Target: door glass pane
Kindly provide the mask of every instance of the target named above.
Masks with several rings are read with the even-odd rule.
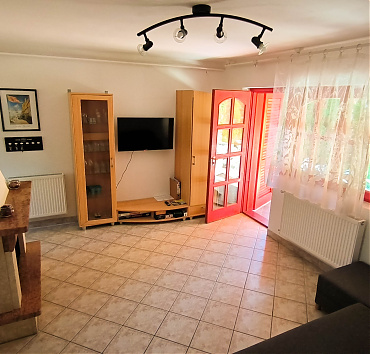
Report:
[[[214,188],[213,199],[213,210],[215,210],[224,207],[224,202],[225,186],[223,185],[224,186],[219,186]]]
[[[227,203],[228,205],[232,204],[236,204],[237,202],[238,191],[238,187],[239,183],[233,183],[228,185],[228,192]]]
[[[243,129],[244,128],[234,128],[236,129],[232,129],[231,153],[232,152],[240,152],[242,148]]]
[[[244,122],[244,114],[245,106],[243,102],[238,99],[235,99],[234,109],[233,120],[233,124],[240,124]]]
[[[240,172],[241,156],[235,156],[230,158],[230,166],[229,175],[229,179],[235,179],[240,177]]]
[[[219,108],[218,125],[221,125],[230,124],[231,109],[231,105],[232,99],[230,98],[223,101],[219,104]]]
[[[99,219],[112,218],[111,181],[111,177],[108,124],[108,104],[106,100],[81,100],[81,113],[83,136],[83,144],[85,165],[86,187],[87,202],[88,220],[94,220]]]
[[[217,133],[216,152],[216,154],[225,154],[228,152],[229,134],[230,129],[219,129]]]
[[[215,176],[214,183],[224,181],[226,180],[226,174],[227,158],[223,159],[217,159],[215,165]]]

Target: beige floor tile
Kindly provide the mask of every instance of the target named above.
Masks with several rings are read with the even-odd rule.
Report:
[[[278,261],[278,254],[274,252],[271,252],[258,249],[254,249],[253,255],[252,256],[252,260],[262,262],[273,264],[275,264],[276,265]]]
[[[173,305],[170,311],[175,313],[184,315],[189,317],[194,318],[199,320],[200,319],[205,308],[207,303],[207,299],[189,294],[184,293],[180,293]]]
[[[203,351],[193,348],[189,347],[187,353],[188,354],[207,354],[207,352]]]
[[[279,254],[278,261],[278,265],[281,266],[298,270],[304,270],[304,263],[302,259],[298,257],[294,256],[286,255]]]
[[[151,288],[153,286],[152,285],[142,282],[130,279],[128,279],[117,291],[115,294],[117,296],[138,302],[140,302]]]
[[[50,243],[45,241],[41,241],[41,255],[44,255],[53,249],[57,247],[57,244]]]
[[[259,338],[243,333],[235,331],[234,330],[230,346],[229,353],[234,353],[241,350],[249,347],[263,341],[261,338]]]
[[[219,232],[224,232],[232,234],[235,234],[238,229],[238,225],[236,225],[231,221],[227,220],[225,223],[220,225],[217,230]],[[221,220],[224,221],[226,220]]]
[[[305,285],[306,300],[307,304],[311,305],[315,305],[316,290],[316,286]]]
[[[42,330],[45,332],[51,334],[69,341],[84,327],[91,318],[89,315],[76,311],[70,309],[66,309],[62,312]]]
[[[43,297],[49,293],[49,292],[57,287],[61,284],[61,281],[46,276],[42,276],[41,279],[41,293],[42,297]]]
[[[130,262],[125,260],[120,259],[107,270],[107,272],[116,275],[124,277],[129,277],[139,268],[140,264],[134,262]]]
[[[122,257],[126,252],[130,250],[130,247],[113,243],[106,247],[101,253],[107,256],[118,258]]]
[[[139,303],[118,297],[113,296],[109,299],[101,309],[97,312],[95,316],[97,317],[123,325],[128,318],[135,309]]]
[[[151,284],[154,284],[158,279],[163,272],[163,269],[153,267],[145,265],[141,265],[131,276],[131,279],[133,279]]]
[[[181,245],[174,244],[166,242],[161,242],[159,246],[155,249],[155,252],[165,254],[171,255],[175,256],[181,248]]]
[[[231,255],[227,255],[225,261],[223,265],[223,267],[241,271],[246,272],[248,272],[250,266],[251,260],[246,258]]]
[[[309,286],[316,287],[317,287],[318,278],[319,274],[318,273],[314,273],[306,272],[305,270],[304,277],[304,284]]]
[[[229,244],[233,242],[235,237],[233,234],[217,231],[213,234],[212,239],[213,241],[217,241],[226,243],[230,243]]]
[[[243,295],[241,303],[241,307],[247,309],[258,312],[263,313],[268,315],[272,315],[274,297],[273,296],[250,290],[245,289]]]
[[[104,352],[106,354],[124,354],[128,353],[143,354],[147,348],[152,339],[152,335],[145,333],[126,327],[122,327],[112,341],[108,346]]]
[[[304,286],[305,282],[305,274],[303,270],[298,270],[296,269],[279,266],[277,268],[277,274],[276,278],[283,281],[288,282]]]
[[[39,330],[41,330],[59,315],[65,308],[65,307],[46,301],[42,301],[41,304],[41,314],[37,319],[37,325]]]
[[[271,295],[274,295],[275,287],[275,279],[260,276],[252,274],[248,274],[248,275],[246,283],[245,288],[249,290],[252,290],[264,293]]]
[[[313,320],[317,319],[326,315],[327,314],[323,311],[316,309],[317,308],[313,305],[311,305],[307,304],[307,312],[308,322],[309,322]]]
[[[247,278],[247,273],[236,270],[235,270],[228,268],[222,268],[222,269],[218,278],[217,281],[223,283],[244,288],[245,283]]]
[[[295,322],[301,323],[303,324],[307,322],[307,317],[306,304],[298,302],[291,300],[275,297],[274,302],[273,315],[280,318],[289,320]]]
[[[64,233],[63,233],[58,232],[54,233],[45,239],[48,242],[57,244],[61,244],[70,239],[74,236],[73,235]]]
[[[135,225],[135,226],[131,228],[128,232],[128,234],[138,236],[145,236],[150,230],[150,228],[141,226],[139,225]]]
[[[191,235],[196,229],[197,224],[193,225],[188,222],[177,222],[174,230],[177,234],[178,233],[185,235]],[[188,221],[190,221],[189,219]]]
[[[234,329],[234,327],[238,312],[238,307],[223,303],[215,301],[210,300],[207,305],[201,319],[202,321],[214,324],[225,328]]]
[[[165,269],[170,263],[173,259],[173,256],[161,254],[159,253],[154,253],[152,252],[150,256],[144,261],[144,264],[155,267]]]
[[[157,248],[161,242],[157,240],[147,238],[143,238],[135,244],[134,247],[137,248],[149,251],[151,251],[155,250],[156,246]]]
[[[185,274],[190,275],[194,268],[196,264],[196,262],[189,260],[175,257],[167,267],[167,270],[169,270]]]
[[[99,353],[95,351],[84,347],[71,342],[64,348],[64,350],[60,353],[63,354],[94,354]]]
[[[210,240],[206,248],[207,251],[215,252],[218,253],[227,254],[231,248],[232,247],[230,243],[220,242],[221,241]]]
[[[250,265],[249,272],[249,273],[274,279],[276,278],[277,268],[276,264],[267,263],[265,262],[256,261],[252,260]]]
[[[63,262],[43,256],[42,258],[41,256],[41,272],[43,275],[50,270],[57,268],[61,265],[63,264]]]
[[[275,241],[267,239],[258,239],[255,245],[255,248],[258,249],[271,252],[277,253],[278,251],[278,243]]]
[[[271,337],[273,337],[292,329],[300,326],[301,324],[287,320],[276,317],[273,317],[272,324]]]
[[[35,337],[35,335],[31,336],[30,336],[15,340],[1,344],[0,345],[0,354],[15,354],[19,352],[25,345]]]
[[[130,247],[134,246],[137,242],[141,240],[141,237],[136,236],[132,235],[122,235],[113,242],[115,243],[124,246]]]
[[[125,326],[145,332],[154,335],[160,326],[165,317],[167,312],[161,309],[141,304],[139,304],[126,322]]]
[[[68,341],[48,334],[46,333],[40,332],[20,350],[19,353],[38,354],[58,354],[68,345]]]
[[[81,345],[100,352],[104,351],[104,350],[119,330],[121,326],[108,321],[96,318],[92,318],[87,324],[77,335],[73,340],[74,343]]]
[[[205,249],[210,241],[208,239],[197,237],[192,237],[192,236],[188,238],[184,245],[190,247],[201,249]]]
[[[146,238],[155,239],[153,240],[163,241],[169,233],[168,231],[153,229],[152,228],[145,236]]]
[[[121,234],[117,232],[111,231],[106,231],[99,236],[99,240],[102,241],[111,243],[115,241],[117,238],[121,236]]]
[[[97,279],[94,283],[90,285],[90,289],[92,289],[112,295],[116,293],[116,292],[120,287],[127,279],[128,278],[121,277],[113,274],[107,273],[103,273],[100,278]]]
[[[200,259],[199,257],[199,262],[200,262],[217,266],[221,267],[224,263],[226,258],[226,255],[221,253],[214,252],[205,250],[201,255]]]
[[[177,297],[179,293],[176,291],[169,289],[157,286],[154,285],[149,291],[146,295],[141,302],[144,304],[155,307],[165,310],[169,310],[173,304]]]
[[[180,291],[186,282],[188,278],[188,275],[183,274],[166,270],[162,273],[162,274],[158,279],[156,283],[156,285],[164,287],[170,289],[178,291]]]
[[[164,240],[166,242],[172,243],[180,245],[184,245],[187,240],[188,240],[189,236],[189,235],[179,233],[175,232],[170,232],[166,237]]]
[[[75,265],[64,262],[60,262],[58,265],[50,269],[43,274],[46,275],[46,276],[57,279],[61,281],[64,281],[78,270],[80,269],[80,267]]]
[[[236,232],[236,234],[241,236],[252,237],[257,238],[258,232],[258,228],[251,228],[248,226],[240,226]]]
[[[202,228],[197,227],[199,228],[195,228],[191,235],[193,237],[197,237],[205,239],[209,239],[209,240],[213,237],[214,233],[214,230]]]
[[[184,286],[182,290],[182,292],[188,293],[197,296],[199,296],[207,298],[210,296],[215,284],[215,282],[207,279],[204,279],[196,277],[190,276]]]
[[[71,284],[65,283],[61,283],[61,285],[54,289],[45,296],[44,299],[62,306],[67,306],[72,302],[80,295],[84,292],[85,289],[79,286],[78,286]]]
[[[45,254],[46,257],[62,261],[69,256],[73,254],[76,250],[75,248],[68,247],[60,245],[58,245]]]
[[[156,334],[156,336],[178,343],[188,346],[190,343],[194,334],[198,324],[198,320],[187,317],[173,313],[168,313]]]
[[[68,278],[67,278],[66,282],[70,283],[84,287],[89,287],[94,281],[100,277],[103,273],[99,271],[83,267],[76,272]]]
[[[68,307],[85,313],[91,315],[95,315],[98,310],[110,299],[110,295],[95,291],[96,290],[87,289],[76,299],[71,303]]]
[[[235,327],[235,331],[241,332],[257,337],[261,338],[266,339],[270,338],[272,316],[241,308],[239,311]]]
[[[103,255],[100,254],[95,257],[85,264],[85,267],[104,272],[105,271],[117,262],[117,259],[113,257],[110,257]]]
[[[216,284],[212,293],[211,298],[213,300],[218,301],[235,306],[239,306],[242,297],[243,291],[243,289],[241,288],[226,284],[222,283],[216,283]]]
[[[224,328],[211,324],[203,322],[200,322],[195,334],[191,343],[191,347],[211,353],[227,353],[231,339],[232,335],[232,330]]]
[[[229,254],[234,256],[246,258],[251,259],[253,254],[253,248],[242,246],[237,245],[233,244],[230,248]]]
[[[222,268],[217,266],[198,262],[195,266],[191,274],[193,276],[194,276],[214,281],[218,278],[219,275]]]
[[[121,259],[125,260],[142,264],[152,253],[150,251],[137,248],[132,248],[129,250],[121,256]]]
[[[108,245],[109,247],[109,243],[107,242],[97,240],[93,240],[80,248],[82,249],[82,250],[95,253],[99,253],[103,251]]]
[[[202,255],[203,254],[203,250],[202,249],[192,248],[194,247],[183,246],[178,252],[176,255],[176,257],[182,258],[194,261],[198,261]]]
[[[185,354],[187,350],[187,347],[183,345],[166,340],[158,337],[154,337],[148,348],[146,352],[148,354],[168,353],[169,354]]]
[[[256,238],[252,237],[242,236],[236,235],[233,241],[233,244],[246,247],[253,248],[255,247],[256,243]]]
[[[280,280],[276,280],[275,292],[275,296],[292,300],[304,303],[306,302],[305,295],[305,288],[304,286],[295,284]]]
[[[89,261],[97,255],[94,253],[81,250],[75,250],[77,251],[65,259],[65,262],[71,263],[78,266],[83,266]]]
[[[62,243],[63,246],[70,247],[78,249],[82,247],[86,244],[92,240],[90,238],[75,236],[73,236],[73,237],[69,239]]]

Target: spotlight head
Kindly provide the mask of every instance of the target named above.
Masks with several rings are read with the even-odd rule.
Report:
[[[146,34],[144,34],[145,42],[145,44],[139,44],[137,48],[140,55],[144,56],[149,49],[153,46],[153,42],[151,41],[147,38]]]
[[[185,42],[184,41],[185,39],[188,33],[188,32],[185,28],[183,24],[183,20],[181,18],[180,23],[180,28],[176,29],[173,34],[174,40],[179,43]]]
[[[222,43],[227,39],[227,35],[223,28],[223,17],[221,17],[220,23],[218,27],[216,28],[216,32],[214,36],[215,41],[218,43]]]
[[[267,44],[264,44],[261,40],[261,38],[265,30],[266,29],[263,29],[260,35],[252,38],[251,41],[259,50],[259,55],[263,54],[266,50],[267,48]]]

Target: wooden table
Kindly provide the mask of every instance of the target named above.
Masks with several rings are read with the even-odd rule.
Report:
[[[29,210],[31,194],[31,182],[26,181],[21,183],[21,187],[15,190],[10,190],[6,200],[6,204],[11,204],[14,208],[14,212],[12,216],[7,218],[0,218],[0,330],[0,343],[6,342],[12,340],[33,334],[37,332],[36,317],[40,315],[41,311],[41,253],[39,241],[28,243],[26,250],[25,234],[28,230],[29,216]],[[16,245],[19,244],[19,255],[16,254]]]

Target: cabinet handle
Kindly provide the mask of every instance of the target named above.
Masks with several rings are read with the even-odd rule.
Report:
[[[115,167],[113,165],[113,158],[110,158],[111,162],[111,168]]]
[[[192,165],[195,165],[195,157],[193,154],[192,159]]]

